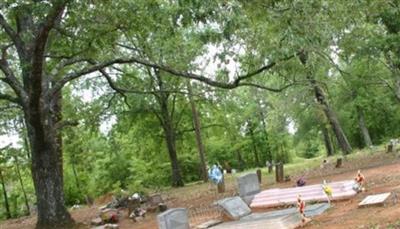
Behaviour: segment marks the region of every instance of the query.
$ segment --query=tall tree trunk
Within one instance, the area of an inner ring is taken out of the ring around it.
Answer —
[[[23,127],[22,133],[23,143],[23,147],[25,150],[26,154],[29,160],[31,157],[31,151],[29,146],[29,142],[27,134],[27,129],[26,124],[24,119],[21,119],[20,121]]]
[[[357,113],[358,119],[358,123],[361,133],[362,134],[365,146],[369,147],[372,146],[372,141],[367,127],[365,122],[364,113],[361,107],[357,105],[356,106]]]
[[[24,110],[30,144],[32,159],[32,175],[37,199],[38,213],[37,228],[57,228],[70,227],[73,221],[64,204],[63,175],[63,167],[61,138],[61,134],[59,128],[61,120],[61,91],[49,98],[41,95],[29,88],[30,95],[28,107]]]
[[[184,186],[183,178],[182,177],[176,150],[176,133],[170,112],[168,108],[168,97],[161,92],[160,101],[161,114],[162,124],[164,132],[164,135],[169,156],[171,164],[172,174],[172,186],[177,187]]]
[[[272,155],[271,148],[269,144],[269,139],[267,131],[267,127],[266,125],[264,112],[261,110],[261,106],[259,106],[259,108],[260,118],[262,123],[264,136],[265,136],[266,145],[267,159],[270,162],[272,162]]]
[[[205,148],[203,142],[202,143],[201,128],[201,124],[199,114],[196,108],[196,106],[193,97],[192,89],[190,81],[187,81],[187,87],[189,94],[189,98],[191,106],[192,115],[193,123],[195,131],[196,139],[200,161],[201,171],[202,178],[204,182],[208,182],[208,178],[206,164]]]
[[[16,156],[14,157],[16,165],[16,170],[17,174],[21,187],[23,194],[26,207],[27,213],[29,216],[30,214],[29,200],[28,200],[24,185],[20,171],[19,162],[18,157]]]
[[[323,132],[324,143],[326,148],[327,154],[327,156],[332,156],[334,154],[334,150],[333,145],[331,141],[331,139],[330,137],[328,128],[323,124],[322,126],[321,124],[322,134]]]
[[[240,151],[239,149],[235,152],[237,153],[238,167],[239,171],[242,171],[245,167],[246,166]]]
[[[7,219],[10,219],[11,218],[11,214],[9,204],[7,193],[7,192],[4,179],[1,168],[0,171],[0,180],[2,187],[3,191],[3,195],[5,204],[6,216]]]
[[[183,178],[182,177],[178,159],[176,149],[176,140],[175,131],[172,124],[169,120],[164,120],[164,126],[163,126],[165,138],[166,143],[170,160],[171,161],[172,177],[172,185],[173,187],[177,187],[184,186]]]
[[[249,131],[252,142],[253,150],[254,155],[255,165],[259,167],[261,166],[260,163],[259,157],[257,149],[256,142],[253,130],[253,126],[251,121],[249,121]]]
[[[258,112],[263,128],[263,132],[265,139],[266,155],[267,153],[266,157],[268,161],[272,162],[272,155],[271,148],[269,144],[269,139],[267,131],[267,126],[265,121],[266,117],[265,113],[264,113],[263,109],[259,96],[257,88],[252,88],[252,92],[257,104],[257,108]]]
[[[78,191],[81,191],[80,183],[79,180],[75,165],[75,157],[74,155],[71,161],[71,164],[74,177],[76,184],[76,188],[77,186]]]
[[[327,101],[323,91],[321,87],[319,86],[314,78],[311,70],[309,70],[307,77],[314,91],[315,97],[318,102],[322,107],[322,109],[330,124],[333,130],[340,148],[344,154],[349,154],[353,150],[345,134],[335,113]],[[307,68],[308,53],[305,51],[298,56],[303,65]]]
[[[311,80],[312,85],[313,85],[315,96],[320,105],[321,105],[324,112],[331,125],[339,145],[344,154],[348,154],[352,152],[352,148],[346,136],[336,115],[326,100],[324,93],[320,87],[315,81],[316,80]]]

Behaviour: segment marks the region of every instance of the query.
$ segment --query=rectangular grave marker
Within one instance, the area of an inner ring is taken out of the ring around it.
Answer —
[[[239,191],[239,195],[242,197],[253,195],[254,195],[260,192],[261,191],[260,186],[258,179],[258,176],[254,173],[250,173],[241,176],[237,179]]]
[[[390,195],[392,193],[381,193],[383,194],[371,195],[370,195],[366,197],[360,202],[358,206],[361,207],[369,206],[374,205],[383,204]]]
[[[217,202],[217,204],[223,208],[225,213],[229,216],[228,217],[234,220],[239,220],[240,218],[248,215],[251,214],[251,210],[243,200],[239,197],[234,197],[230,198],[226,198]]]
[[[187,209],[181,208],[175,208],[166,211],[162,213],[157,216],[158,221],[159,229],[190,229],[188,215]]]

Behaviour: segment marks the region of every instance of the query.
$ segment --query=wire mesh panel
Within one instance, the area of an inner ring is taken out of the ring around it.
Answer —
[[[212,206],[206,206],[193,208],[189,209],[189,221],[191,228],[195,228],[195,226],[199,225],[206,222],[213,220],[222,220],[223,214],[222,209],[219,207],[215,205],[210,205]]]

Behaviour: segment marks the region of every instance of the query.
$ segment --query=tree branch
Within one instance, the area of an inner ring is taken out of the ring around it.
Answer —
[[[20,55],[24,60],[26,55],[25,51],[25,47],[24,43],[20,37],[8,23],[2,13],[0,11],[0,24],[1,26],[12,41],[16,48],[19,55]]]
[[[65,121],[58,122],[55,126],[56,129],[62,129],[68,126],[78,126],[79,124],[79,122],[75,120],[63,120]]]
[[[22,104],[21,102],[25,101],[27,97],[25,92],[21,84],[18,80],[14,74],[7,61],[7,48],[10,46],[6,46],[2,48],[2,55],[0,61],[0,70],[4,73],[5,77],[6,78],[0,78],[0,81],[2,81],[10,86],[14,91],[16,95],[20,98],[20,103],[18,104]]]
[[[206,125],[201,127],[201,129],[205,129],[213,127],[225,127],[224,125],[220,124],[209,124],[211,125]],[[177,132],[177,135],[181,135],[186,132],[191,132],[195,131],[195,130],[194,126],[193,128],[187,129],[182,130]]]
[[[66,76],[55,84],[50,93],[53,94],[59,90],[67,83],[82,76],[102,69],[111,66],[115,64],[121,64],[134,63],[153,68],[158,69],[176,76],[195,80],[200,81],[211,86],[227,89],[231,89],[235,88],[239,86],[255,86],[251,84],[240,84],[241,81],[261,73],[270,69],[279,63],[289,60],[303,52],[303,50],[295,54],[270,63],[254,71],[247,74],[237,76],[235,80],[230,83],[217,81],[199,74],[177,70],[166,65],[156,64],[143,59],[139,59],[135,57],[129,58],[120,58],[93,65],[85,68],[80,71],[71,73]],[[262,89],[275,91],[277,90],[266,87],[261,86]]]
[[[33,56],[32,63],[33,67],[30,81],[30,87],[35,88],[32,93],[32,97],[36,103],[42,92],[41,87],[42,89],[42,79],[44,63],[44,56],[46,45],[48,42],[49,35],[54,26],[61,21],[61,18],[67,3],[71,0],[58,0],[54,1],[54,5],[39,28],[35,40],[33,44]]]

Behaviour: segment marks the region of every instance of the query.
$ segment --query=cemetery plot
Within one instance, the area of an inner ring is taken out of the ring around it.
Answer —
[[[263,191],[255,195],[250,205],[251,208],[266,208],[273,207],[282,206],[290,204],[295,204],[297,200],[299,193],[304,201],[326,201],[327,199],[326,195],[323,190],[321,184],[316,185],[312,185],[300,187],[281,189],[271,189]],[[347,199],[354,196],[358,193],[352,189],[355,182],[353,180],[344,181],[329,183],[328,185],[332,188],[333,192],[331,200]]]
[[[391,194],[392,193],[381,193],[383,194],[370,195],[366,197],[360,202],[358,206],[361,207],[371,206],[376,205],[380,205],[384,204],[387,199]]]

